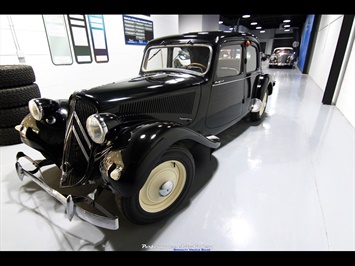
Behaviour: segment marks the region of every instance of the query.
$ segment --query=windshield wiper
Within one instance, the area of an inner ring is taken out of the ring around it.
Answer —
[[[151,56],[148,60],[149,61],[158,53],[161,51],[161,48]]]

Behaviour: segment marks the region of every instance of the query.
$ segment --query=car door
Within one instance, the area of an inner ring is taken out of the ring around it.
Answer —
[[[258,77],[259,77],[261,68],[259,59],[261,55],[260,50],[256,43],[247,41],[245,47],[246,52],[245,69],[245,76],[244,93],[244,97],[243,114],[249,113],[251,104],[252,90],[254,89],[256,90],[257,83]]]
[[[239,41],[224,42],[220,47],[215,64],[215,70],[210,95],[209,105],[206,120],[206,126],[209,128],[216,128],[226,126],[237,121],[241,117],[243,113],[245,73],[243,65],[244,60],[243,51],[243,43]]]

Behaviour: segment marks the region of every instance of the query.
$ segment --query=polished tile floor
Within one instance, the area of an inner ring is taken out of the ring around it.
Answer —
[[[354,129],[336,107],[321,104],[322,91],[308,75],[304,75],[297,69],[264,69],[276,79],[276,85],[267,108],[267,116],[263,122],[256,124],[243,120],[220,135],[222,145],[213,155],[212,160],[197,175],[197,179],[184,207],[167,221],[147,226],[136,226],[120,218],[120,227],[116,232],[98,228],[75,217],[70,223],[65,216],[64,206],[27,179],[20,181],[15,170],[15,155],[20,150],[37,159],[43,158],[37,152],[23,144],[0,147],[1,178],[0,251],[77,251],[81,250],[132,251],[164,251],[187,250],[236,251],[355,251],[354,154]],[[51,167],[45,171],[45,175],[58,175],[57,169]],[[108,199],[108,204],[114,204]]]

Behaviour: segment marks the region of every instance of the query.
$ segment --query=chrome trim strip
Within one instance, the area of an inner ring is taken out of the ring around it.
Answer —
[[[68,129],[67,129],[64,141],[65,145],[64,150],[65,152],[66,148],[70,134],[71,134],[73,121],[73,115],[71,115],[68,122]]]
[[[83,147],[83,143],[82,143],[80,138],[73,124],[72,129],[72,130],[77,141],[80,147],[83,154],[84,154],[85,158],[87,161],[88,163],[89,161],[89,156],[86,151],[84,145]]]
[[[88,146],[89,146],[89,149],[91,149],[91,143],[80,121],[78,116],[77,115],[75,109],[73,112],[73,115],[77,122],[81,132],[84,137],[86,141]]]
[[[247,79],[244,77],[243,78],[235,80],[230,81],[218,80],[214,82],[215,83],[211,85],[213,86],[218,86],[231,83],[237,82],[243,80]]]

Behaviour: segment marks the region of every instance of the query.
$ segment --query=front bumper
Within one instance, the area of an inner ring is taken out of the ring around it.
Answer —
[[[24,176],[26,176],[36,183],[50,195],[56,199],[65,206],[67,217],[71,221],[74,215],[96,226],[101,227],[106,229],[115,230],[119,228],[119,224],[118,217],[112,214],[96,201],[89,197],[68,195],[66,196],[62,194],[45,183],[43,176],[41,172],[41,167],[52,164],[52,162],[47,160],[34,161],[29,157],[22,152],[18,152],[16,158],[16,162],[15,166],[19,177],[22,182]],[[20,158],[24,158],[31,162],[35,166],[34,170],[25,170],[22,166],[19,161]],[[96,210],[100,213],[103,215],[93,212],[89,211],[79,206],[78,204],[85,206],[85,205]],[[39,173],[39,178],[34,174]]]
[[[295,64],[292,62],[269,62],[269,65],[272,66],[292,66]]]

